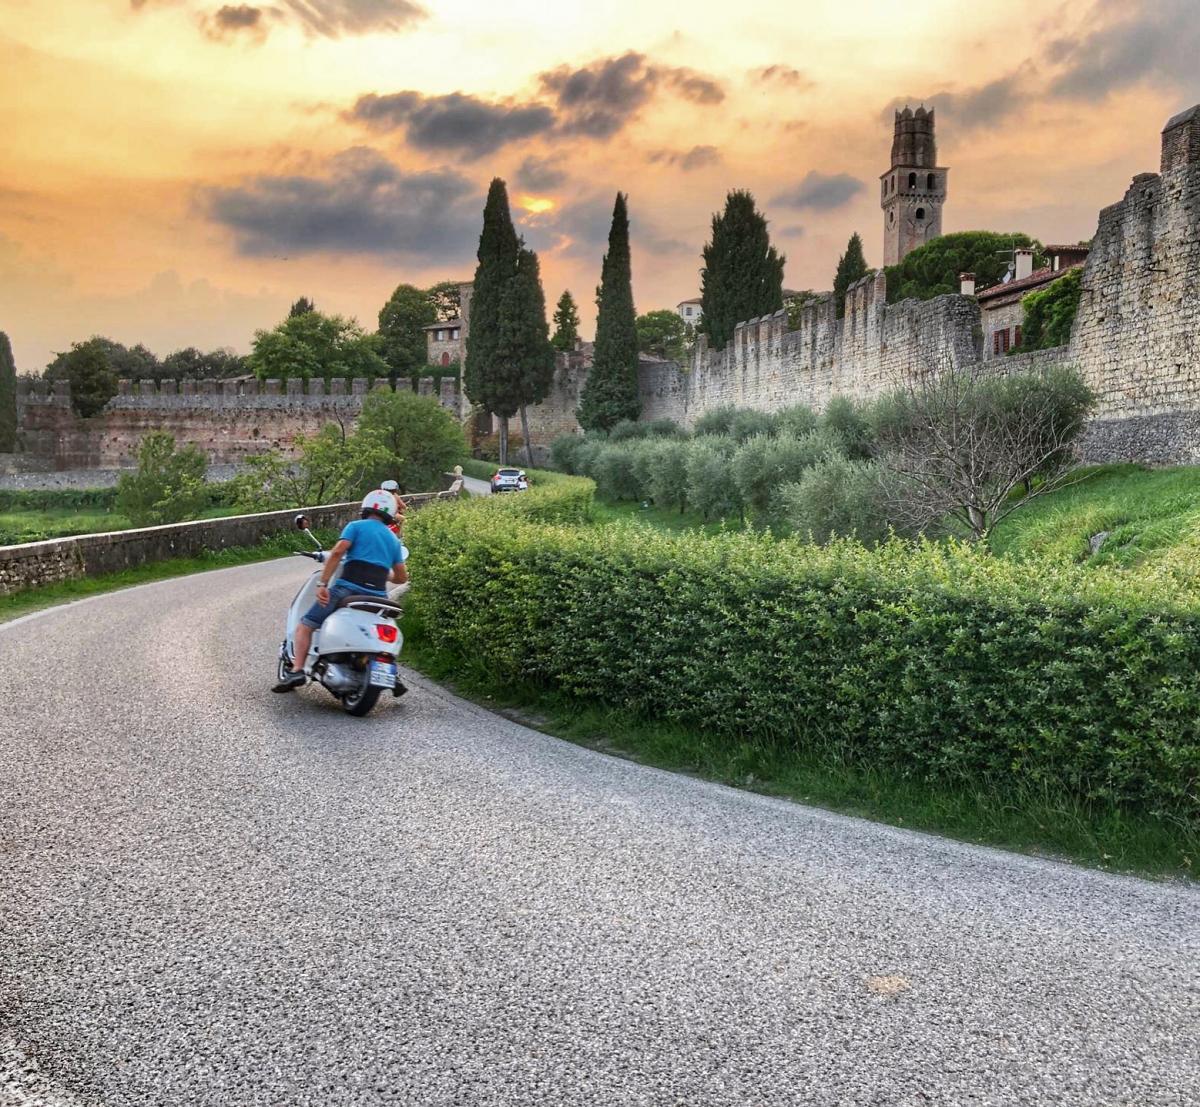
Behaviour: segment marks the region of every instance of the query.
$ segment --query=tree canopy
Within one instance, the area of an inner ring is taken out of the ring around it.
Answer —
[[[929,299],[941,295],[957,293],[960,287],[959,274],[966,272],[975,273],[976,291],[981,291],[999,282],[1013,259],[1012,251],[1019,247],[1033,247],[1035,251],[1034,265],[1036,269],[1047,264],[1041,244],[1029,236],[1021,233],[1004,234],[986,231],[968,231],[943,235],[914,250],[899,263],[885,268],[888,302],[896,302],[904,298]]]
[[[436,312],[434,322],[445,322],[459,317],[461,312],[460,281],[441,281],[428,288],[425,294]]]
[[[1023,316],[1022,339],[1018,350],[1041,349],[1064,345],[1070,341],[1072,327],[1081,297],[1083,268],[1072,268],[1044,289],[1026,296],[1022,302]]]
[[[839,318],[844,316],[847,289],[870,272],[864,256],[861,237],[855,231],[848,242],[846,250],[839,258],[833,286],[836,303],[836,311]]]
[[[674,310],[659,309],[637,316],[636,323],[639,352],[674,361],[682,365],[688,361],[692,329]]]
[[[551,342],[555,349],[564,352],[574,350],[578,340],[579,317],[576,303],[569,290],[564,290],[557,303],[553,318],[554,332]]]
[[[429,293],[410,284],[400,283],[378,314],[379,352],[387,364],[390,378],[413,375],[428,362],[426,333],[423,328],[439,319],[438,309]]]
[[[637,371],[638,365],[638,340],[631,280],[630,244],[626,196],[618,191],[615,201],[607,251],[603,258],[601,282],[598,294],[598,312],[593,364],[583,388],[577,416],[581,425],[588,430],[608,430],[623,419],[636,419],[640,412]]]
[[[355,321],[336,315],[326,315],[313,311],[289,317],[272,330],[256,330],[252,351],[246,360],[247,368],[261,379],[270,379],[358,377],[371,379],[388,374],[388,366],[378,352],[379,339],[373,335],[367,335]]]
[[[289,310],[289,317],[293,317],[316,311],[316,307],[313,301],[307,297],[302,296],[293,303]]]
[[[43,375],[46,380],[68,379],[70,375],[69,361],[74,351],[85,348],[100,355],[116,379],[140,380],[145,379],[158,379],[161,375],[161,366],[155,354],[140,343],[130,347],[106,337],[95,335],[86,340],[73,344],[70,351],[56,354],[52,361],[46,366]]]
[[[757,211],[752,193],[739,190],[728,193],[723,213],[713,215],[710,241],[703,248],[704,266],[701,271],[702,318],[699,326],[714,349],[720,349],[731,339],[737,323],[776,312],[782,308],[782,283],[785,258],[770,244],[766,218]]]
[[[16,404],[16,367],[8,337],[4,332],[0,332],[0,452],[14,452],[16,448],[17,419]]]
[[[537,255],[523,246],[519,251],[516,271],[505,287],[501,300],[499,323],[499,338],[496,349],[496,358],[510,366],[510,372],[515,383],[517,406],[540,403],[549,392],[555,368],[554,351],[549,341],[544,298]]]

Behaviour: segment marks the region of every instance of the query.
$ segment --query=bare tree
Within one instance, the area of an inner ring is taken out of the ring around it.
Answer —
[[[910,531],[944,530],[984,541],[1000,521],[1037,497],[1064,485],[1076,463],[1074,444],[1095,399],[1075,370],[1063,369],[1007,375],[975,365],[960,369],[925,372],[878,406],[877,427],[879,458],[886,472],[884,498],[888,514],[899,530]]]

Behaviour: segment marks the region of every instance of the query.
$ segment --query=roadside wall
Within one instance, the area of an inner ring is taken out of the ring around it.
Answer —
[[[276,533],[294,530],[294,516],[302,511],[316,528],[339,527],[357,515],[359,504],[355,502],[206,520],[139,529],[87,535],[0,547],[0,595],[69,580],[119,571],[162,560],[192,556],[221,549],[251,546]],[[439,499],[452,497],[448,492],[402,496],[410,511]]]

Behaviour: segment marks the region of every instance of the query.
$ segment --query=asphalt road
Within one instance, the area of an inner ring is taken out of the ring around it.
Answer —
[[[669,775],[572,746],[501,720],[414,677],[412,693],[362,721],[343,715],[320,688],[285,697],[269,693],[283,609],[307,564],[286,560],[166,582],[59,609],[0,629],[0,1103],[62,1107],[429,1104],[1192,1105],[1200,1102],[1200,895],[1194,887],[1149,883],[942,841]]]

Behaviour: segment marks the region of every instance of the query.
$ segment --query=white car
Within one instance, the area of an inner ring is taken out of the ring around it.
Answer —
[[[505,492],[522,491],[528,489],[528,480],[524,471],[517,468],[507,467],[502,467],[493,474],[490,480],[490,489],[493,494]]]

